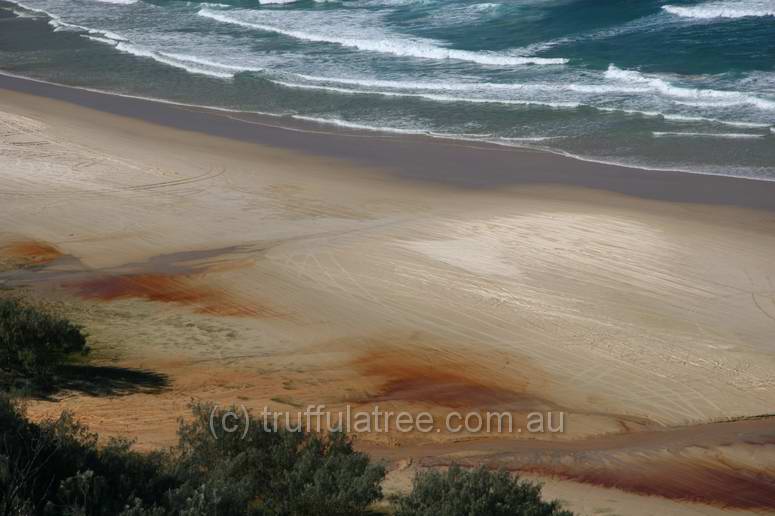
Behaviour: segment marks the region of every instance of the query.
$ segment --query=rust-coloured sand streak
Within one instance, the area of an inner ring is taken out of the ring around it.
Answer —
[[[19,241],[13,242],[5,246],[0,247],[0,255],[25,265],[44,265],[52,262],[64,254],[53,246],[44,242],[34,241]]]
[[[192,275],[137,274],[106,275],[65,285],[84,299],[93,299],[107,301],[134,298],[166,303],[174,303],[192,307],[199,313],[214,315],[257,317],[258,316],[275,317],[281,315],[258,304],[235,299],[223,290],[204,285]]]
[[[467,361],[455,358],[439,357],[437,353],[422,354],[411,350],[411,345],[404,350],[372,350],[354,361],[353,366],[362,376],[379,378],[382,382],[376,393],[369,397],[368,401],[392,401],[423,402],[452,408],[467,407],[481,408],[533,404],[540,401],[526,393],[528,382],[526,377],[516,378],[518,372],[501,381],[493,377],[493,372],[477,365],[475,361]]]
[[[615,488],[644,495],[654,495],[676,500],[704,503],[726,508],[749,509],[775,509],[775,471],[763,471],[728,465],[721,459],[698,459],[678,455],[671,458],[627,460],[615,465],[611,462],[604,468],[586,468],[582,465],[575,467],[549,466],[521,468],[521,470],[573,480],[609,488]]]

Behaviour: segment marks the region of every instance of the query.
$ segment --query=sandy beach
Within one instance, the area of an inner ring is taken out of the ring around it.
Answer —
[[[434,139],[326,129],[315,125],[106,95],[3,76],[0,84],[0,289],[54,305],[88,330],[95,364],[144,372],[146,381],[116,385],[109,394],[74,389],[55,399],[31,401],[29,412],[38,418],[68,409],[103,436],[131,436],[143,450],[170,445],[190,399],[289,410],[312,404],[388,407],[443,415],[450,410],[506,409],[520,422],[535,410],[565,413],[565,432],[544,436],[431,433],[357,435],[357,445],[391,462],[389,481],[399,488],[416,468],[457,462],[494,465],[522,471],[547,483],[545,492],[581,514],[747,514],[775,510],[775,398],[775,182],[639,170],[581,161],[535,151]]]

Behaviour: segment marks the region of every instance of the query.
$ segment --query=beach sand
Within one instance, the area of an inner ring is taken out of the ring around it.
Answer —
[[[564,412],[566,432],[549,435],[421,433],[357,435],[358,446],[392,462],[389,481],[400,488],[417,468],[451,463],[490,464],[520,470],[547,482],[547,493],[584,514],[726,514],[775,508],[775,418],[744,419],[772,413],[775,401],[775,184],[740,179],[624,169],[525,150],[354,132],[328,132],[318,126],[276,127],[281,121],[103,95],[5,77],[0,85],[0,198],[0,288],[53,304],[88,330],[95,364],[138,371],[159,381],[117,383],[107,395],[84,390],[30,403],[29,413],[38,418],[69,409],[99,434],[131,436],[144,450],[169,445],[191,399],[291,411],[307,405],[383,407],[442,416],[450,410],[506,410],[520,422],[532,411]]]

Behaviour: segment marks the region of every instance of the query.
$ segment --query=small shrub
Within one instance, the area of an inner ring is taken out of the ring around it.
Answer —
[[[161,454],[142,454],[132,451],[127,442],[111,440],[105,447],[98,447],[96,434],[91,433],[68,413],[63,413],[59,418],[38,424],[28,421],[21,406],[5,396],[0,396],[0,500],[0,515],[53,515],[114,516],[138,499],[150,506],[178,485],[175,480],[164,472]]]
[[[20,379],[30,380],[39,385],[49,385],[57,367],[74,354],[85,354],[89,351],[81,328],[67,320],[52,315],[30,306],[25,305],[14,299],[0,299],[0,370],[11,376],[11,380]]]
[[[363,514],[368,506],[382,497],[381,482],[385,474],[384,466],[371,464],[368,456],[353,449],[350,440],[340,432],[328,435],[282,430],[267,430],[260,419],[250,417],[247,436],[243,439],[239,432],[231,433],[223,432],[214,440],[209,427],[209,419],[213,406],[205,404],[193,404],[194,420],[181,423],[179,431],[179,444],[173,451],[176,476],[185,482],[177,494],[178,503],[195,499],[199,505],[212,504],[214,514],[254,514],[284,516],[326,516]]]
[[[456,465],[445,472],[429,471],[420,473],[415,477],[410,495],[396,497],[394,501],[396,508],[395,516],[573,516],[570,512],[562,510],[558,502],[546,502],[541,499],[541,486],[525,481],[504,471],[492,472],[484,468],[466,472]]]

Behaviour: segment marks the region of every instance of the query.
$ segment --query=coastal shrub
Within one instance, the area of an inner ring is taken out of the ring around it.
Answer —
[[[81,328],[67,320],[22,303],[13,299],[0,299],[0,368],[7,380],[25,379],[40,385],[46,385],[50,383],[57,368],[70,357],[77,354],[85,354],[89,351]]]
[[[320,434],[290,431],[265,427],[263,420],[249,416],[245,438],[240,431],[231,433],[219,431],[218,439],[213,438],[209,424],[211,413],[219,421],[223,412],[207,404],[193,404],[193,421],[180,423],[179,442],[172,452],[177,477],[185,482],[177,497],[199,499],[203,505],[212,506],[217,514],[247,514],[303,516],[312,514],[322,516],[365,514],[368,506],[382,497],[380,484],[385,474],[384,466],[371,464],[368,456],[353,449],[351,441],[342,433]],[[247,506],[249,512],[239,512]]]
[[[350,440],[340,433],[327,436],[301,432],[265,431],[260,420],[251,417],[251,430],[248,436],[224,433],[216,440],[209,432],[210,405],[192,405],[193,421],[180,423],[178,444],[167,452],[137,453],[127,441],[111,440],[104,446],[98,446],[96,436],[66,413],[55,419],[36,424],[27,419],[20,405],[6,396],[0,396],[0,516],[231,516],[264,515],[268,516],[347,515],[366,514],[368,506],[382,497],[380,484],[385,474],[383,466],[371,464],[367,455],[354,451]]]
[[[380,485],[385,473],[383,466],[371,463],[368,456],[353,449],[351,441],[342,434],[321,435],[301,432],[265,430],[262,420],[250,417],[248,433],[243,440],[241,432],[220,432],[217,439],[210,434],[209,419],[213,406],[205,404],[192,404],[193,420],[180,422],[178,444],[166,452],[140,453],[133,450],[129,442],[114,439],[99,447],[97,437],[66,412],[56,419],[33,424],[25,416],[23,406],[0,394],[0,516],[345,516],[370,514],[369,507],[383,496]],[[523,481],[505,472],[491,472],[485,469],[466,471],[454,466],[446,472],[427,471],[416,476],[411,493],[393,498],[395,516],[571,516],[556,503],[542,501],[540,486]]]
[[[121,512],[129,502],[136,498],[149,505],[162,498],[168,490],[176,486],[175,479],[164,472],[163,456],[157,453],[143,454],[131,450],[128,442],[111,440],[104,446],[97,446],[97,437],[66,412],[56,419],[48,420],[38,424],[30,422],[19,404],[4,395],[0,397],[0,516],[17,515],[112,516]]]
[[[395,516],[573,516],[570,512],[563,510],[557,501],[547,502],[542,500],[540,485],[521,480],[516,476],[504,471],[493,472],[483,468],[467,471],[457,466],[453,466],[445,472],[429,471],[419,473],[414,479],[411,493],[405,496],[399,496],[394,501],[396,507]]]

